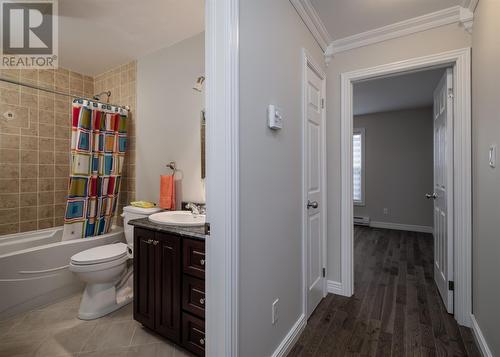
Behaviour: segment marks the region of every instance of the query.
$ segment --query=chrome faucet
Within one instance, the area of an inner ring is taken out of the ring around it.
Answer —
[[[195,215],[205,214],[204,209],[204,208],[199,205],[195,204],[196,203],[188,202],[185,207],[190,210],[191,210],[192,214]]]

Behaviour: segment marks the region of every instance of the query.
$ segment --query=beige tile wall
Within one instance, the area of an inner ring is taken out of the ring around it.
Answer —
[[[71,98],[6,83],[0,81],[0,235],[53,227],[63,225],[69,170],[71,126]],[[127,155],[119,210],[135,196],[135,125],[133,124],[136,104],[135,85],[137,63],[133,62],[94,77],[86,76],[63,69],[53,70],[1,70],[0,76],[45,87],[69,94],[91,97],[95,93],[108,89],[112,91],[111,103],[127,105],[131,106],[129,151]],[[8,120],[5,115],[12,112],[13,118]]]

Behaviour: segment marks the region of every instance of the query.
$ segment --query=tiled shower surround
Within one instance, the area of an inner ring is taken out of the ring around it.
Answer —
[[[63,225],[69,170],[71,126],[71,98],[6,83],[0,81],[0,235],[54,227]],[[136,104],[135,83],[137,65],[133,62],[119,67],[94,77],[87,76],[60,68],[56,70],[0,70],[0,77],[15,80],[74,95],[90,97],[99,92],[106,90],[112,90],[111,103],[131,106],[129,151],[126,156],[119,210],[134,197],[135,139],[135,126],[133,122]],[[14,115],[8,118],[9,113]]]
[[[113,93],[109,102],[116,104],[130,106],[128,125],[128,145],[122,175],[119,204],[117,210],[117,221],[118,225],[122,225],[122,220],[120,215],[124,206],[130,202],[135,200],[135,138],[136,94],[136,73],[137,69],[136,62],[135,61],[122,65],[104,73],[94,77],[94,91],[98,93],[109,90]]]

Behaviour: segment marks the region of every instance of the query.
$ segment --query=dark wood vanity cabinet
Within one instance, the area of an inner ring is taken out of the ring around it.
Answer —
[[[160,334],[171,339],[176,342],[180,342],[180,332],[178,327],[181,316],[180,306],[181,292],[180,288],[181,284],[180,268],[181,260],[181,242],[178,237],[155,233],[157,237],[156,257],[156,261],[155,310],[155,317],[156,321],[155,330]]]
[[[148,328],[189,350],[199,356],[204,356],[205,352],[205,241],[181,237],[174,234],[164,233],[135,227],[134,234],[134,318]]]
[[[178,327],[181,321],[181,240],[175,236],[142,229],[135,229],[134,254],[134,318],[145,326],[178,343],[182,338]]]
[[[155,237],[155,233],[151,231],[139,229],[135,229],[134,236],[134,319],[151,329],[155,328],[154,314],[155,296],[155,272],[156,266],[155,248],[151,243]]]

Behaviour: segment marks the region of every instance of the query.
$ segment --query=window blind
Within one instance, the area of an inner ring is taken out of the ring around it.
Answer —
[[[363,150],[362,146],[363,142],[362,132],[357,132],[359,133],[354,133],[353,138],[353,200],[356,202],[362,202],[362,174],[363,176],[362,167],[362,161],[363,159],[362,154]]]

